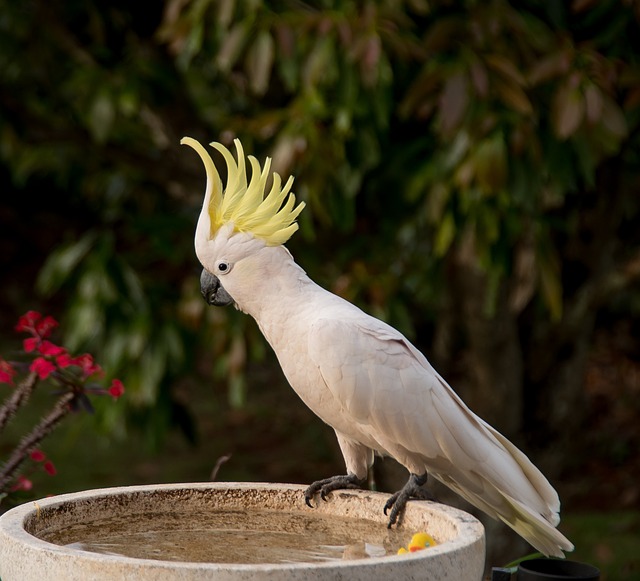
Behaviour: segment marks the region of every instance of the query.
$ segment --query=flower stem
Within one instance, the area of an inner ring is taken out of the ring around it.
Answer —
[[[35,372],[31,372],[16,388],[11,395],[0,408],[0,431],[2,431],[6,425],[12,418],[18,409],[27,402],[36,385],[38,380],[38,376]]]
[[[74,392],[68,392],[61,396],[48,414],[42,418],[39,424],[28,434],[24,436],[0,471],[0,491],[4,490],[12,479],[15,472],[33,448],[55,429],[59,422],[72,410],[70,405],[77,396]]]

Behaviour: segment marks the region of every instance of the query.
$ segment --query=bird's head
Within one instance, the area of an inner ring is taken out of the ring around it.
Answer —
[[[273,171],[271,186],[267,194],[267,184],[271,161],[268,157],[262,169],[255,157],[247,156],[253,172],[248,182],[244,152],[239,139],[234,140],[237,151],[237,162],[226,147],[216,142],[209,144],[223,154],[227,167],[227,180],[224,189],[220,176],[210,155],[199,142],[189,137],[184,137],[180,143],[190,146],[197,152],[204,163],[207,177],[205,195],[195,234],[195,246],[196,254],[204,269],[201,276],[201,291],[208,304],[222,306],[237,303],[241,287],[246,288],[251,285],[259,266],[269,262],[262,255],[264,248],[282,246],[298,228],[296,218],[305,206],[304,201],[295,206],[295,196],[290,191],[293,181],[293,176],[283,185],[279,175]]]

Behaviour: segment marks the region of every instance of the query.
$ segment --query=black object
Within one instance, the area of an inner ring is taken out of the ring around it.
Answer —
[[[509,568],[505,568],[493,567],[492,570],[491,581],[511,581],[512,577],[513,569]]]
[[[588,564],[565,560],[547,559],[531,559],[520,563],[518,567],[517,581],[550,581],[554,580],[561,581],[598,581],[600,578],[600,571],[596,568]]]

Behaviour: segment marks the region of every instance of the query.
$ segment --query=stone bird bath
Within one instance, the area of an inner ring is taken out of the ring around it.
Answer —
[[[123,487],[66,494],[26,503],[9,511],[0,518],[0,578],[5,581],[173,580],[177,581],[214,580],[235,581],[248,579],[275,580],[332,580],[373,581],[377,579],[481,580],[485,555],[484,528],[475,518],[457,509],[430,502],[410,502],[400,529],[387,530],[382,508],[389,495],[365,491],[343,491],[331,493],[327,502],[320,501],[314,510],[304,504],[304,486],[294,485],[220,482]],[[438,543],[435,547],[397,556],[398,547],[406,546],[414,532],[427,531]]]

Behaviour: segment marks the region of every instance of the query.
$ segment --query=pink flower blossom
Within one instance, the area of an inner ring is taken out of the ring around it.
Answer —
[[[46,379],[50,374],[56,370],[56,365],[43,357],[38,357],[31,363],[30,367],[30,371],[37,373],[40,379]]]
[[[13,368],[7,361],[0,359],[0,383],[6,383],[13,386],[13,378],[16,374],[16,372]]]
[[[115,399],[117,399],[123,395],[125,391],[124,385],[123,385],[122,381],[118,379],[114,379],[111,385],[108,390],[109,394]]]
[[[46,472],[51,476],[55,476],[57,472],[57,470],[54,464],[49,460],[44,463],[43,467]]]
[[[16,480],[16,482],[10,491],[21,491],[19,490],[28,491],[33,488],[33,484],[31,480],[20,474]]]

